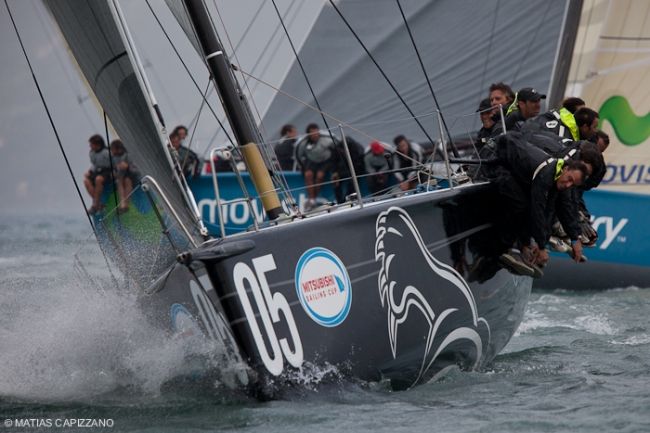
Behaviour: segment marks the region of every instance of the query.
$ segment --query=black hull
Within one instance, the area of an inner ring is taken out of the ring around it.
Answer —
[[[325,214],[217,241],[192,254],[203,259],[192,264],[199,274],[207,270],[213,288],[204,276],[200,284],[212,303],[213,311],[226,326],[205,318],[205,305],[197,307],[196,294],[189,296],[189,282],[181,280],[194,277],[179,264],[171,275],[178,275],[177,281],[161,281],[151,297],[156,310],[177,302],[198,318],[205,332],[212,336],[218,334],[208,328],[226,328],[221,335],[232,333],[241,355],[256,373],[257,383],[284,386],[304,380],[295,371],[334,365],[340,374],[369,381],[389,379],[394,388],[403,389],[428,380],[451,363],[472,370],[491,360],[508,342],[522,319],[532,283],[531,278],[513,275],[497,266],[492,225],[486,215],[493,197],[489,185],[470,185],[453,190],[416,194]],[[461,264],[472,255],[475,267],[469,275]]]

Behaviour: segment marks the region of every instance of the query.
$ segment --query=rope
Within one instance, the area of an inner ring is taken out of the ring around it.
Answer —
[[[431,143],[434,143],[434,141],[403,98],[396,88],[379,65],[368,49],[363,43],[341,12],[333,0],[329,0],[329,2],[332,6],[366,53],[371,60],[378,69],[380,73],[409,113],[414,119],[424,134]]]
[[[418,49],[413,36],[409,25],[401,5],[400,0],[396,0],[399,9],[410,39],[414,49],[420,65],[421,69],[423,73],[434,102],[436,108],[439,112],[441,109],[431,84],[430,80]],[[455,157],[459,156],[448,127],[444,118],[441,112],[440,117],[442,121],[443,126],[449,138],[449,143],[451,146],[452,151]]]

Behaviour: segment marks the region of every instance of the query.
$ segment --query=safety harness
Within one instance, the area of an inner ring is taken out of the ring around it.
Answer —
[[[532,180],[534,180],[541,170],[547,166],[555,163],[555,173],[554,180],[556,180],[560,177],[562,169],[564,166],[567,157],[558,159],[553,158],[549,158],[538,165],[533,174]]]

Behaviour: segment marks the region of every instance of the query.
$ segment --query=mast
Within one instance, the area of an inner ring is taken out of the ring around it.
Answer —
[[[242,92],[232,73],[230,63],[209,17],[207,8],[202,0],[184,0],[184,4],[200,45],[207,65],[213,79],[237,142],[251,175],[253,183],[261,198],[264,208],[270,219],[275,219],[283,213],[281,205],[270,176],[257,145],[260,136]]]
[[[548,109],[558,107],[564,97],[565,92],[572,60],[572,56],[578,31],[583,5],[583,0],[567,0],[562,27],[560,34],[548,91],[548,97],[547,101]],[[576,95],[565,95],[568,96],[578,96]]]

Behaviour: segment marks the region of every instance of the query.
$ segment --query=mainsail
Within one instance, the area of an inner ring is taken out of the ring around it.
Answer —
[[[467,114],[474,113],[480,100],[486,96],[491,83],[502,81],[511,85],[515,91],[522,87],[533,86],[546,93],[549,83],[567,1],[523,2],[510,0],[462,1],[462,9],[468,13],[459,13],[458,1],[409,0],[401,3],[429,77],[452,134],[464,134],[477,128],[478,118]],[[331,5],[326,2],[299,55],[324,110],[388,143],[400,132],[416,140],[426,139],[415,121],[394,122],[410,116]],[[430,114],[421,120],[432,137],[437,137],[434,106],[424,75],[416,62],[416,56],[395,0],[341,1],[335,2],[337,6],[415,113],[419,115]],[[310,122],[322,122],[318,114],[278,93],[262,120],[265,125],[295,124],[301,129]],[[281,90],[314,105],[297,63],[291,59],[293,64],[281,86]]]
[[[630,192],[649,193],[650,175],[650,92],[646,88],[650,62],[650,2],[642,0],[585,0],[566,92],[567,96],[579,96],[586,101],[587,105],[600,113],[600,127],[610,135],[611,144],[605,154],[609,170],[603,180],[602,188]]]

